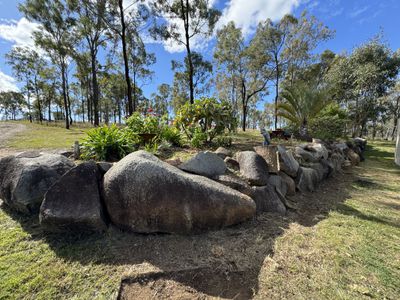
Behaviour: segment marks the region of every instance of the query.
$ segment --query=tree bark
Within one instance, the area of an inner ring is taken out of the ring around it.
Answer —
[[[124,66],[125,74],[125,78],[127,86],[128,108],[128,116],[132,115],[135,110],[136,112],[136,107],[132,100],[132,89],[129,72],[129,64],[127,52],[126,41],[126,26],[124,17],[123,4],[123,0],[118,0],[119,7],[120,13],[121,29],[122,27],[121,34],[121,40],[123,51]]]
[[[278,124],[278,108],[279,90],[279,78],[280,72],[279,65],[277,57],[275,57],[276,69],[276,74],[275,91],[275,102],[274,100],[275,106],[275,120],[274,125],[276,131]]]
[[[68,107],[68,103],[66,91],[66,85],[65,70],[65,66],[63,62],[61,64],[62,82],[62,91],[64,104],[65,114],[65,128],[68,129],[70,128],[69,120]]]
[[[91,46],[91,62],[92,76],[93,96],[94,116],[94,124],[95,126],[99,126],[99,110],[98,106],[99,102],[99,88],[97,78],[96,56],[96,51]]]
[[[186,0],[186,10],[183,3],[183,0],[181,0],[182,13],[183,17],[185,32],[186,48],[189,67],[188,74],[189,72],[189,90],[190,94],[189,95],[190,103],[193,104],[194,102],[194,81],[193,83],[194,70],[192,58],[191,53],[190,45],[189,26],[189,11],[190,9],[189,4],[189,0]]]
[[[396,145],[395,158],[395,162],[399,167],[400,165],[400,119],[398,119],[397,124],[397,140]]]

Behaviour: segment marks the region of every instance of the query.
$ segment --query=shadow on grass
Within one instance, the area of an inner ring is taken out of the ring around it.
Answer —
[[[102,234],[47,234],[42,231],[36,218],[28,218],[10,211],[6,206],[2,208],[30,234],[32,239],[45,240],[56,254],[67,261],[78,262],[84,265],[97,264],[108,266],[133,266],[134,272],[122,281],[120,299],[133,299],[138,297],[138,289],[144,289],[147,282],[164,282],[168,280],[191,290],[192,296],[196,293],[217,297],[240,299],[250,299],[258,290],[258,277],[266,257],[273,255],[275,242],[293,222],[306,226],[313,226],[327,217],[330,211],[336,210],[343,214],[392,226],[399,227],[399,224],[372,216],[367,215],[343,203],[350,197],[349,192],[353,183],[364,188],[379,188],[375,182],[355,178],[353,174],[341,174],[322,183],[316,192],[299,194],[292,199],[297,203],[297,211],[290,210],[285,217],[270,213],[265,213],[246,223],[221,230],[190,236],[159,234],[147,235],[123,232],[111,226],[108,231]],[[138,274],[144,267],[138,268],[134,266],[148,263],[158,270],[147,274]],[[369,153],[375,157],[388,157],[389,155],[382,150],[369,149]],[[161,289],[166,285],[160,283]]]

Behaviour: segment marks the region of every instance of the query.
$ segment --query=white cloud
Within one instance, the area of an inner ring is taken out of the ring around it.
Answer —
[[[30,22],[23,16],[19,21],[13,20],[6,20],[2,19],[0,26],[0,38],[8,41],[13,43],[18,46],[34,47],[34,42],[32,36],[33,31],[37,30],[39,26],[37,23]]]
[[[3,91],[19,91],[19,90],[15,83],[16,81],[14,78],[4,73],[0,70],[0,92]]]
[[[301,0],[230,0],[224,10],[218,26],[226,25],[230,21],[234,21],[236,25],[242,29],[244,35],[248,35],[254,32],[259,22],[263,21],[269,18],[273,21],[276,21],[280,19],[286,14],[291,13],[294,9],[300,5]]]
[[[354,11],[351,14],[350,12],[350,17],[353,18],[355,18],[362,14],[368,10],[370,6],[365,6],[360,8],[359,8]]]

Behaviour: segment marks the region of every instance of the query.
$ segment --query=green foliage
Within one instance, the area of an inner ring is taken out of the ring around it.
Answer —
[[[220,135],[222,136],[217,136],[214,141],[215,145],[217,146],[226,147],[230,147],[232,144],[232,137],[227,135]]]
[[[100,127],[88,131],[88,137],[84,141],[82,145],[82,153],[81,157],[86,160],[90,159],[110,161],[115,161],[120,159],[129,153],[133,151],[135,143],[137,143],[137,136],[128,130],[119,129],[114,123],[113,125]]]
[[[195,148],[201,148],[207,141],[207,135],[206,133],[201,131],[200,128],[196,128],[193,133],[192,137],[190,141],[191,146]]]
[[[198,144],[201,140],[203,143],[210,142],[217,136],[223,134],[227,130],[232,131],[236,129],[237,123],[236,119],[232,115],[232,108],[230,104],[226,102],[220,102],[213,98],[201,98],[200,100],[196,100],[193,104],[187,103],[182,106],[177,113],[175,121],[177,126],[181,128],[191,143]]]
[[[182,140],[182,136],[179,129],[175,128],[177,127],[164,126],[164,127],[161,134],[161,138],[162,140],[170,143],[175,146],[182,146],[183,142]]]
[[[343,109],[341,109],[339,105],[334,103],[328,105],[319,113],[315,117],[311,119],[309,124],[311,136],[319,139],[331,141],[344,136],[347,122],[349,121],[347,112]]]
[[[149,134],[154,134],[158,135],[162,132],[163,126],[163,124],[161,124],[161,119],[158,117],[152,115],[146,116],[145,116],[138,112],[134,112],[126,121],[126,123],[128,127],[133,133],[140,134],[148,133]]]

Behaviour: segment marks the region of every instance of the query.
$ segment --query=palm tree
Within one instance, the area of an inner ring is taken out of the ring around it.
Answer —
[[[302,83],[286,88],[282,91],[281,96],[284,100],[284,101],[278,104],[278,116],[282,117],[294,123],[299,130],[300,136],[303,137],[308,137],[308,126],[309,120],[319,113],[328,103],[326,91]]]

